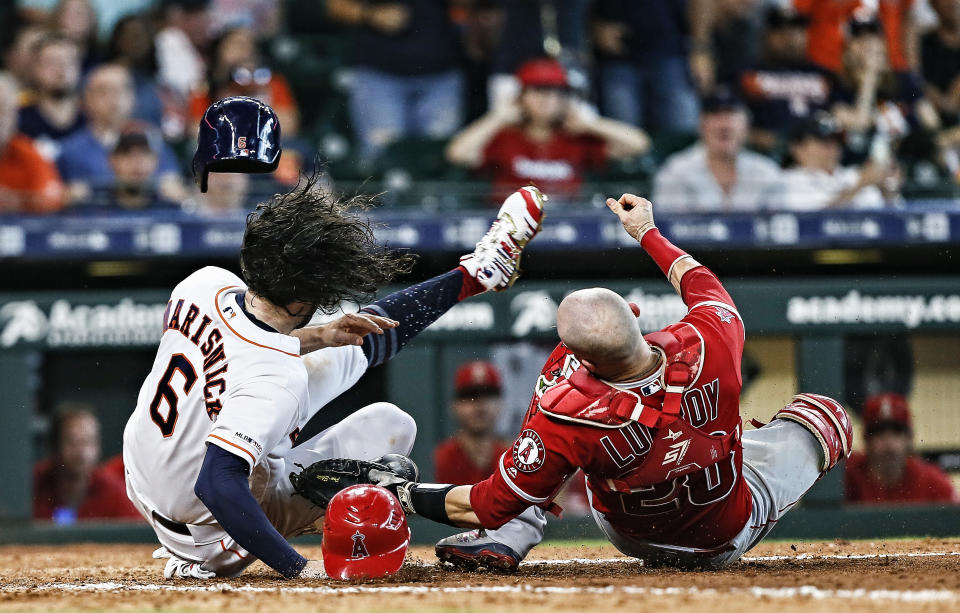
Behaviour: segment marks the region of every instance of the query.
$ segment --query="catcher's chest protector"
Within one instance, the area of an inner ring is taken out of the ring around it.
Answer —
[[[646,396],[614,387],[594,377],[584,368],[578,368],[567,378],[544,392],[539,402],[539,408],[546,415],[556,419],[599,428],[619,428],[634,422],[646,426],[650,435],[649,449],[641,463],[615,478],[590,475],[593,487],[625,493],[642,486],[659,483],[711,466],[729,457],[731,451],[739,448],[740,425],[731,434],[715,436],[700,431],[690,425],[680,414],[684,390],[696,381],[702,362],[702,340],[689,326],[675,325],[644,337],[650,345],[661,350],[665,358],[665,367],[658,383],[647,386]]]

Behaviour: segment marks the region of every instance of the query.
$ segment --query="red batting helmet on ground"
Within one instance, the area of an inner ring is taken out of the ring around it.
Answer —
[[[403,562],[409,545],[410,533],[406,517],[397,499],[384,487],[362,484],[346,488],[334,496],[327,508],[324,521],[322,546],[324,567],[330,578],[343,579],[375,578],[397,573]]]

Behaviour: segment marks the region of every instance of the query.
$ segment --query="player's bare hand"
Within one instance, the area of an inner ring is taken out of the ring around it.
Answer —
[[[496,120],[497,124],[505,126],[520,123],[523,113],[517,100],[510,100],[499,104],[490,111],[491,116]]]
[[[594,129],[597,122],[598,115],[590,106],[583,102],[577,101],[573,101],[568,105],[568,109],[563,122],[563,130],[571,134],[585,134],[589,133]]]
[[[647,231],[655,227],[654,222],[651,202],[641,197],[631,194],[623,194],[618,201],[609,197],[606,202],[608,207],[620,220],[628,234],[639,241]]]
[[[301,343],[301,355],[324,348],[354,345],[361,345],[366,334],[383,334],[384,330],[397,327],[399,323],[392,319],[365,313],[350,313],[328,323],[316,326],[296,330],[290,334],[300,339]]]

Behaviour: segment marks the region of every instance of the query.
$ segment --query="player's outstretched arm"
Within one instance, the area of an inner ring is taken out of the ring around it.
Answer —
[[[318,506],[326,507],[338,492],[355,485],[365,483],[381,486],[391,491],[397,498],[405,512],[410,515],[419,515],[427,519],[452,526],[466,528],[496,528],[495,524],[486,526],[475,511],[471,497],[474,485],[419,483],[416,476],[382,463],[342,458],[320,460],[289,475],[296,494],[306,498]],[[510,498],[504,513],[497,517],[501,525],[527,508],[530,504]]]
[[[681,281],[685,273],[702,265],[688,254],[671,243],[659,233],[654,222],[653,205],[649,200],[632,194],[624,194],[617,200],[608,197],[606,204],[611,211],[618,216],[627,233],[636,239],[662,270],[677,293],[682,295]]]
[[[713,273],[690,255],[674,245],[661,234],[654,223],[653,206],[650,201],[632,194],[624,194],[617,200],[608,197],[606,203],[612,212],[617,215],[627,232],[636,239],[664,273],[671,284],[687,305],[692,308],[697,305],[710,304],[710,301],[718,301],[724,306],[733,307],[733,300]]]
[[[301,574],[310,563],[294,550],[270,522],[250,490],[248,481],[249,465],[245,460],[214,445],[209,445],[194,489],[196,494],[225,531],[242,547],[285,577],[292,578]],[[316,571],[315,564],[310,567],[312,577]]]
[[[486,291],[503,291],[511,286],[519,275],[520,260],[525,247],[539,232],[544,215],[545,196],[534,186],[524,186],[506,198],[489,230],[477,244],[473,252],[462,257],[456,269],[385,297],[363,308],[361,312],[397,320],[400,324],[383,335],[367,335],[363,342],[363,349],[368,358],[369,366],[376,366],[391,358],[408,342],[460,301]]]
[[[430,483],[421,483],[407,480],[393,473],[373,470],[369,475],[371,482],[391,490],[397,497],[404,511],[409,515],[418,515],[436,522],[457,527],[474,529],[487,528],[495,528],[499,526],[485,526],[476,513],[471,502],[471,492],[474,486]],[[520,513],[524,509],[520,509],[516,514]]]

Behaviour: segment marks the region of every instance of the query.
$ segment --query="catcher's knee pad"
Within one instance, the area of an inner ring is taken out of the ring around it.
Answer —
[[[795,422],[806,428],[817,440],[823,448],[824,461],[820,468],[822,473],[831,469],[842,459],[850,455],[852,448],[852,426],[847,412],[839,402],[829,397],[816,394],[802,393],[796,395],[791,403],[787,405],[775,415],[773,419],[783,419]]]

